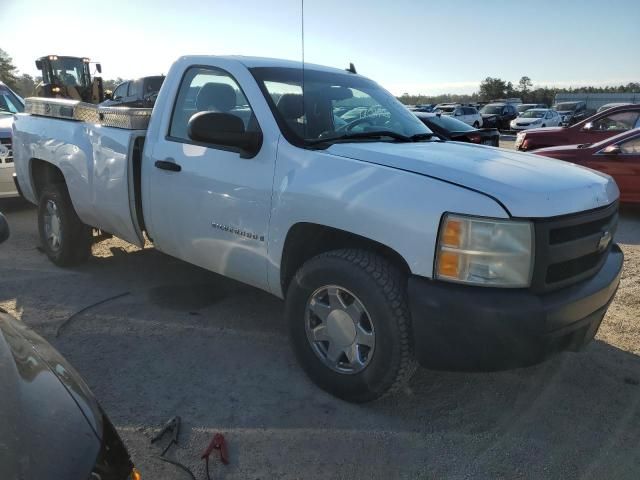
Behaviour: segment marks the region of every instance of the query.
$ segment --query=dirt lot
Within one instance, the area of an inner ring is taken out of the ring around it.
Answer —
[[[639,478],[640,467],[640,209],[624,209],[617,239],[627,256],[622,285],[596,340],[582,353],[568,353],[536,367],[494,374],[460,374],[419,371],[405,393],[365,406],[350,405],[326,395],[309,382],[297,366],[285,334],[282,303],[268,294],[233,282],[161,254],[152,249],[139,250],[114,239],[95,245],[93,258],[83,267],[67,270],[56,268],[39,252],[34,209],[21,203],[1,203],[13,230],[11,239],[0,247],[0,304],[51,341],[81,371],[121,434],[146,479],[187,479],[186,474],[153,458],[160,450],[148,442],[157,427],[176,413],[185,422],[175,458],[191,467],[199,478],[205,478],[199,456],[214,432],[224,432],[230,444],[231,463],[227,468],[214,461],[215,479],[425,478]],[[89,309],[65,322],[71,315],[96,302],[121,294],[125,295]]]

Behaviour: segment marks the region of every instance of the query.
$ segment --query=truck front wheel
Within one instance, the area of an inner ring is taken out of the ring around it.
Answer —
[[[82,223],[75,211],[65,185],[61,184],[53,184],[46,187],[40,196],[38,212],[38,222],[39,234],[43,250],[54,264],[63,267],[75,265],[86,261],[91,252],[92,234],[90,227]]]
[[[293,347],[299,360],[309,377],[324,390],[347,401],[358,402],[370,401],[397,390],[406,384],[416,370],[411,333],[411,325],[406,295],[406,279],[393,264],[376,254],[364,250],[346,249],[328,252],[317,256],[306,262],[295,275],[288,289],[286,311]]]

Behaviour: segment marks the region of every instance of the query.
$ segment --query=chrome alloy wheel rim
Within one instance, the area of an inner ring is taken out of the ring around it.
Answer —
[[[61,225],[61,220],[58,208],[56,204],[53,200],[48,200],[46,205],[44,217],[44,224],[45,238],[50,248],[54,251],[60,250],[62,230]]]
[[[345,374],[353,374],[361,372],[370,362],[373,357],[375,346],[375,330],[370,316],[362,303],[351,291],[338,286],[331,285],[321,287],[314,291],[307,304],[305,312],[305,327],[307,338],[314,352],[325,365],[334,371]]]

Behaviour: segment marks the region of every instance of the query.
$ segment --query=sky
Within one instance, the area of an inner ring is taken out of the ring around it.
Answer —
[[[488,76],[498,77],[516,84],[522,75],[530,76],[535,86],[617,85],[640,81],[640,0],[474,0],[305,0],[304,5],[304,58],[306,62],[345,68],[353,61],[358,72],[375,80],[396,95],[411,94],[471,93],[477,91],[480,81]],[[0,0],[0,12],[4,20],[0,36],[0,48],[8,52],[21,73],[37,74],[33,60],[47,54],[88,57],[102,64],[104,78],[129,78],[166,73],[176,57],[189,54],[236,54],[302,60],[302,0],[113,0],[97,3],[84,0]]]

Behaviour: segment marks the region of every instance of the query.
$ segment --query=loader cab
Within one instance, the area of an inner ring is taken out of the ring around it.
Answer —
[[[42,81],[37,87],[37,96],[53,98],[65,98],[92,103],[99,103],[104,100],[102,77],[97,77],[92,80],[90,68],[91,64],[88,58],[49,55],[36,60],[36,68],[41,71]],[[101,74],[101,65],[96,62],[95,67],[97,72]]]

